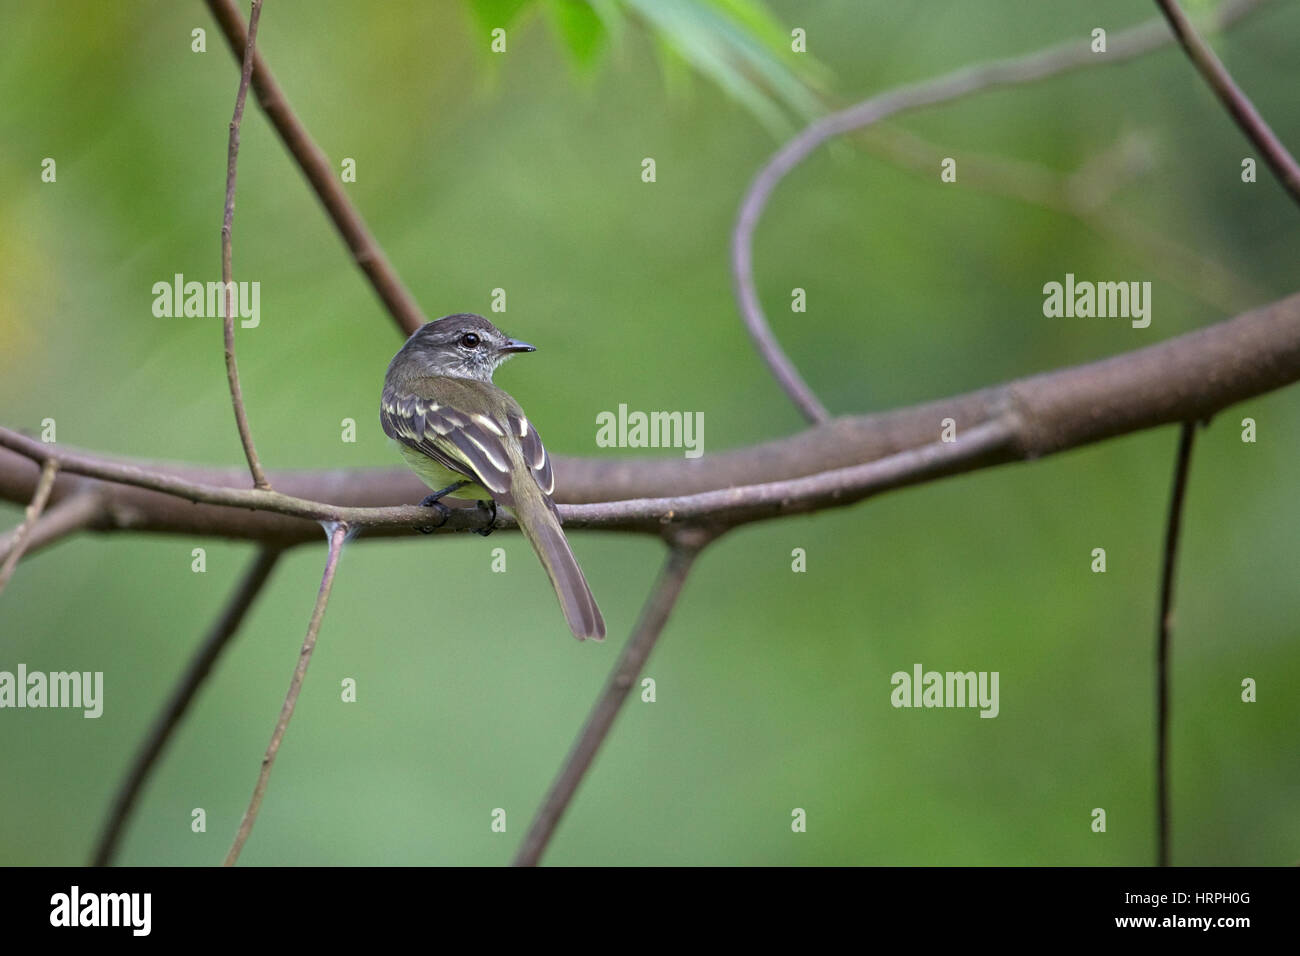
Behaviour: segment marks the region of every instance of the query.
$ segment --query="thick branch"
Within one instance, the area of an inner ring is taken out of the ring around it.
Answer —
[[[802,477],[817,477],[915,449],[916,457],[858,477],[870,493],[1012,460],[1028,460],[1146,428],[1207,417],[1232,404],[1300,380],[1300,294],[1271,305],[1152,346],[1086,365],[1050,372],[968,394],[880,414],[840,418],[788,438],[695,459],[556,459],[557,495],[565,525],[659,533],[676,521],[728,524],[848,503],[844,487],[803,486],[773,499],[769,486],[748,484],[755,474],[769,478],[769,485]],[[342,520],[367,527],[366,535],[401,534],[428,521],[428,511],[396,503],[420,500],[426,490],[408,471],[375,469],[278,473],[275,485],[292,495],[241,489],[242,471],[159,465],[149,472],[136,463],[81,454],[0,428],[0,454],[0,497],[25,503],[32,496],[34,471],[27,459],[42,461],[57,454],[63,471],[106,479],[116,484],[98,483],[114,529],[231,537],[287,546],[316,538],[319,520]],[[985,424],[1011,430],[983,449],[959,442],[937,460],[923,447],[933,442],[945,417],[955,419],[960,437]],[[469,530],[483,526],[484,515],[455,508],[445,530]],[[56,481],[52,501],[86,483],[62,476]],[[663,488],[678,492],[677,498],[660,498]],[[693,497],[708,492],[716,494],[704,504]],[[513,526],[502,513],[501,527]]]

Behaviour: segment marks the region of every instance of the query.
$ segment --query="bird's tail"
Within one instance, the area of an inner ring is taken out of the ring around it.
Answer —
[[[575,637],[579,639],[591,638],[599,641],[604,639],[606,632],[604,620],[564,534],[553,506],[548,500],[513,503],[520,526],[532,545],[547,572],[567,621]],[[519,514],[521,504],[528,509],[528,515]]]

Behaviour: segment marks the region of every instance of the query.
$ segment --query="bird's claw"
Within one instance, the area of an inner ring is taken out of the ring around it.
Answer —
[[[480,500],[475,504],[478,510],[490,512],[490,519],[488,524],[485,528],[473,530],[475,533],[486,538],[496,528],[497,506],[495,500],[488,502]]]
[[[432,494],[425,497],[419,504],[423,507],[435,508],[439,514],[441,519],[437,525],[426,527],[420,527],[416,529],[419,533],[426,534],[430,534],[445,524],[451,514],[450,509],[439,501],[439,495]]]

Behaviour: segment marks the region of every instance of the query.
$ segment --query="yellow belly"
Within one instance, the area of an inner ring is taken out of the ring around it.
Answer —
[[[467,480],[463,474],[455,472],[425,455],[403,444],[399,444],[399,450],[408,467],[427,485],[434,491],[438,491],[458,481]],[[492,500],[492,495],[486,488],[475,482],[448,494],[447,497],[471,500]]]

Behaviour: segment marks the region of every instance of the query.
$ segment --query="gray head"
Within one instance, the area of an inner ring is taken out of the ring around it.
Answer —
[[[425,324],[410,337],[394,359],[393,363],[414,361],[417,367],[429,373],[491,382],[493,372],[502,362],[518,353],[536,351],[534,346],[508,337],[482,316],[466,313],[450,315]]]

